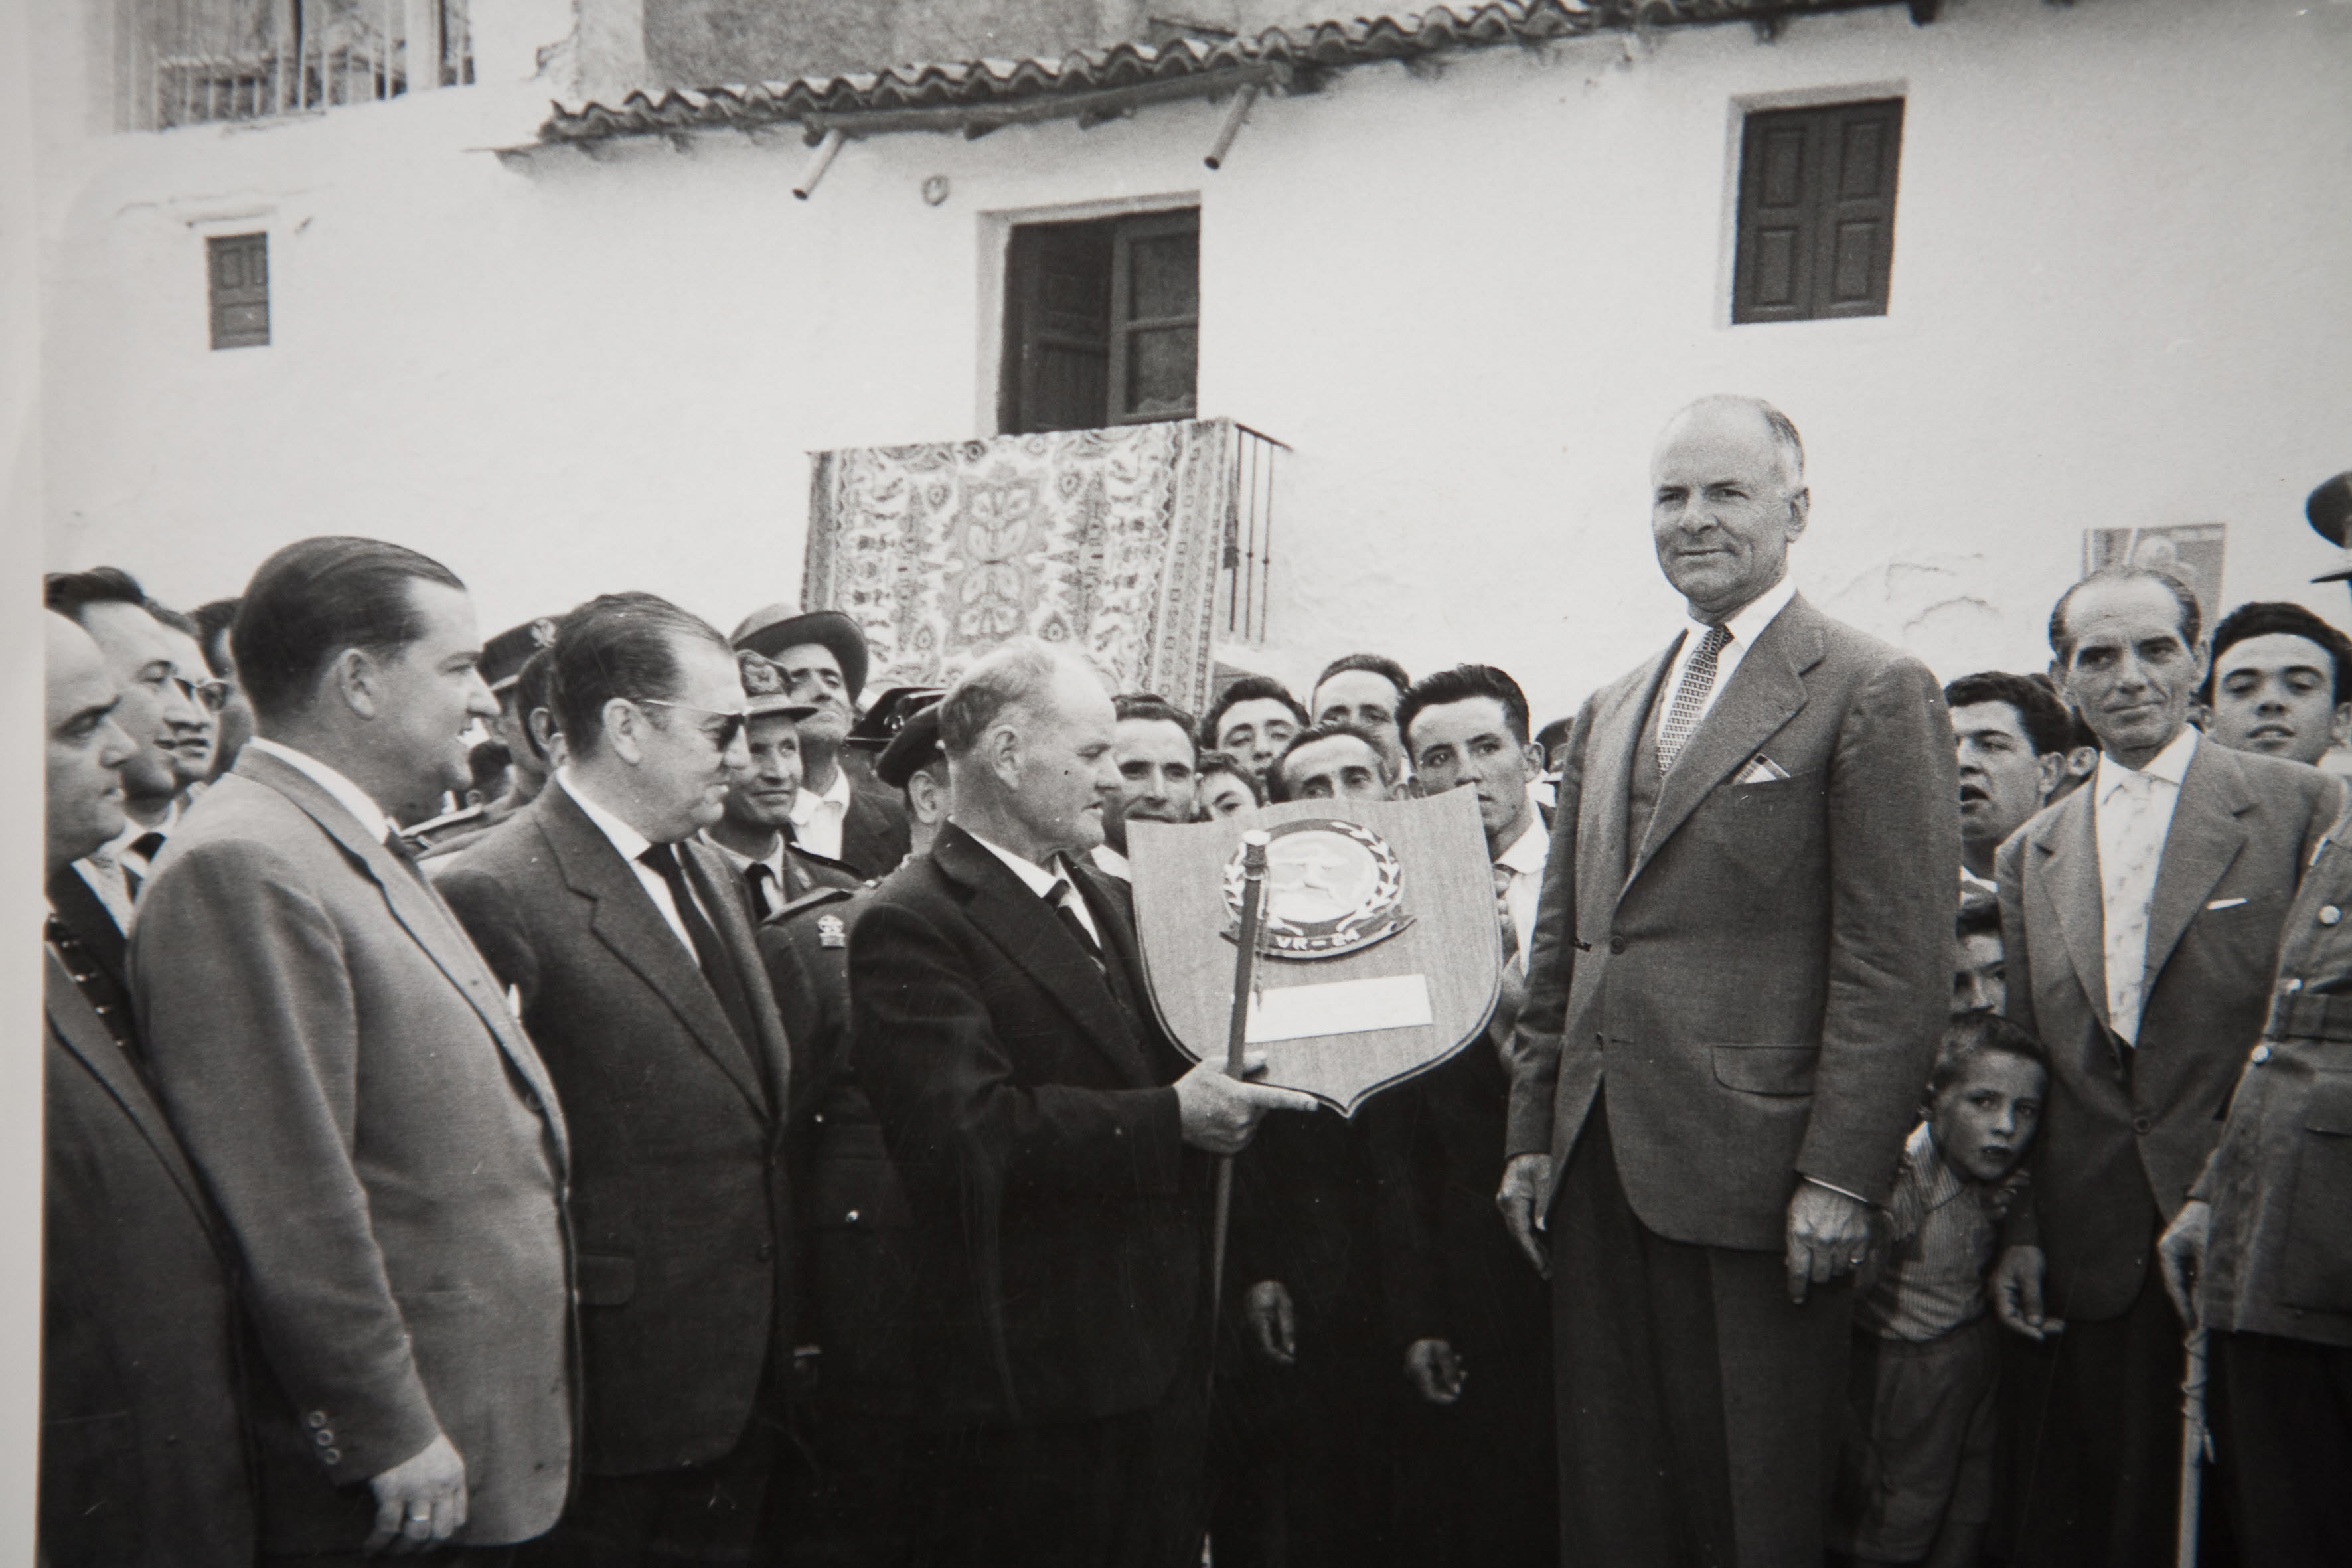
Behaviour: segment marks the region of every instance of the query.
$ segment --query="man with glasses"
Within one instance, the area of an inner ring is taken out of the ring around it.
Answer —
[[[229,693],[226,683],[212,677],[204,656],[197,623],[177,611],[152,605],[150,609],[173,650],[173,684],[182,698],[184,711],[171,717],[165,741],[172,753],[173,773],[181,787],[174,802],[174,810],[192,803],[218,771],[220,717]]]
[[[788,1084],[786,1043],[737,878],[701,832],[719,820],[731,776],[748,767],[746,698],[734,653],[715,628],[650,594],[622,594],[589,600],[556,625],[551,700],[569,758],[530,806],[435,867],[437,883],[486,954],[546,1061],[570,1122],[585,1411],[582,1483],[548,1550],[560,1562],[716,1563],[749,1561],[782,1447],[783,1392],[792,1363],[785,1257],[790,1213],[781,1153]]]

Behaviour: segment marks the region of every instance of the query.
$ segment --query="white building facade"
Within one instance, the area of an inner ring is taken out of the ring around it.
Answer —
[[[806,201],[803,125],[698,98],[622,104],[632,58],[603,47],[586,0],[473,0],[470,84],[244,122],[121,132],[110,35],[70,6],[37,25],[43,145],[41,504],[49,566],[122,563],[179,605],[234,593],[269,549],[321,531],[397,538],[446,561],[474,585],[487,631],[624,586],[664,593],[721,625],[800,589],[812,451],[997,434],[1012,234],[1024,224],[1198,208],[1197,405],[1281,439],[1265,637],[1227,647],[1226,660],[1304,683],[1332,655],[1375,648],[1419,671],[1470,658],[1511,669],[1549,718],[1664,642],[1678,621],[1645,530],[1649,443],[1681,402],[1719,389],[1769,396],[1803,428],[1815,505],[1794,572],[1817,604],[1956,674],[2041,666],[2049,604],[2082,566],[2084,529],[2228,525],[2225,599],[2297,598],[2343,622],[2342,588],[2307,583],[2336,556],[2301,520],[2305,493],[2352,462],[2352,6],[2340,0],[1954,0],[1923,23],[1905,5],[1751,7],[1763,20],[1648,27],[1509,7],[1501,37],[1301,73],[1255,99],[1220,169],[1203,166],[1236,100],[1196,96],[963,133],[884,130],[847,142]],[[1744,129],[1754,113],[1890,100],[1902,104],[1884,313],[1734,323]],[[208,241],[266,235],[267,346],[214,348]]]

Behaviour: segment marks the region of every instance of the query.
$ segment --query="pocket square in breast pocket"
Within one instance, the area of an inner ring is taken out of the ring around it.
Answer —
[[[2249,900],[2243,897],[2234,897],[2212,900],[2204,907],[2208,912],[2220,911],[2244,905]]]
[[[1742,785],[1787,781],[1790,776],[1787,772],[1767,756],[1760,752],[1753,757],[1735,782]]]

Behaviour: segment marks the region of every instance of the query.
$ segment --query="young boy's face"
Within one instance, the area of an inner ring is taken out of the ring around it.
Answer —
[[[2039,1065],[2005,1051],[1986,1051],[1978,1056],[1958,1079],[1937,1095],[1930,1108],[1931,1132],[1945,1162],[1963,1177],[1981,1183],[1997,1183],[2008,1175],[2030,1145],[2040,1119],[2045,1089],[2045,1070]]]

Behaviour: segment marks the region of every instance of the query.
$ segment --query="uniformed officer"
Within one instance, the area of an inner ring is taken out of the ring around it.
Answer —
[[[908,1548],[902,1499],[904,1450],[914,1413],[907,1325],[913,1285],[906,1199],[849,1058],[846,954],[849,930],[869,900],[868,890],[817,886],[789,902],[757,932],[793,1052],[792,1146],[796,1165],[800,1362],[809,1391],[807,1450],[814,1461],[806,1496],[784,1510],[794,1557],[845,1563],[894,1563]],[[945,776],[934,702],[901,726],[876,764],[877,778],[906,796],[916,856],[926,853],[944,812]]]

